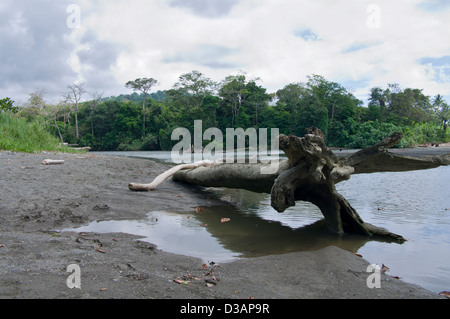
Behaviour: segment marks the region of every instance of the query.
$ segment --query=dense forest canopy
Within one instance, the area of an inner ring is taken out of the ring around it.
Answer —
[[[362,148],[373,144],[396,131],[402,132],[405,136],[399,147],[406,147],[428,142],[445,142],[450,140],[448,126],[450,117],[449,104],[439,95],[433,97],[425,96],[420,88],[402,88],[397,84],[388,84],[385,88],[375,87],[368,92],[367,106],[344,87],[319,75],[308,76],[305,82],[291,83],[271,94],[260,83],[260,78],[252,79],[243,74],[228,76],[218,84],[198,71],[193,71],[182,75],[170,90],[155,90],[157,80],[150,78],[137,79],[123,84],[133,92],[113,97],[103,97],[97,93],[88,93],[89,89],[80,84],[75,95],[73,91],[74,85],[67,86],[67,93],[72,92],[72,99],[66,98],[56,105],[47,103],[43,91],[31,93],[28,102],[20,107],[17,116],[25,117],[30,121],[44,119],[50,131],[62,141],[83,146],[89,146],[94,150],[170,150],[178,141],[171,141],[171,133],[175,128],[184,127],[193,132],[194,120],[203,120],[203,128],[216,127],[225,133],[226,128],[279,128],[280,134],[303,136],[305,128],[315,125],[325,133],[328,145],[337,147]],[[3,99],[2,109],[12,108],[10,100]],[[139,87],[145,83],[148,87]]]

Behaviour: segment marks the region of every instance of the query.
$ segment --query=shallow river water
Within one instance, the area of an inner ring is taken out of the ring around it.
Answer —
[[[406,238],[407,242],[403,244],[381,242],[354,235],[337,237],[324,230],[322,213],[314,206],[305,202],[300,202],[283,213],[277,213],[270,205],[270,195],[232,189],[212,188],[206,190],[207,196],[223,199],[224,205],[220,206],[193,208],[192,212],[179,212],[157,211],[149,212],[147,218],[142,220],[99,221],[75,230],[86,232],[122,232],[143,236],[143,240],[156,244],[162,250],[199,257],[205,261],[226,262],[241,258],[298,251],[315,250],[334,245],[358,254],[371,263],[389,267],[387,274],[400,277],[404,281],[417,284],[437,293],[450,289],[450,166],[420,171],[353,175],[350,180],[337,184],[337,189],[351,204],[365,221],[385,228]],[[141,152],[137,153],[108,153],[111,154],[144,157],[170,162],[170,152]]]

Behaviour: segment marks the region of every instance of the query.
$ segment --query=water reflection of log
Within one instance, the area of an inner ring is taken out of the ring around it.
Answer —
[[[336,237],[327,230],[325,219],[320,219],[313,223],[296,229],[284,225],[280,222],[266,220],[262,218],[256,213],[241,210],[233,205],[223,205],[225,206],[201,207],[198,213],[195,213],[195,217],[208,231],[214,237],[227,249],[240,254],[244,257],[251,257],[292,252],[297,251],[313,251],[330,246],[336,246],[352,252],[356,252],[369,241],[374,239],[370,237],[353,234],[345,234],[344,236]],[[229,218],[229,222],[221,222],[221,218]]]

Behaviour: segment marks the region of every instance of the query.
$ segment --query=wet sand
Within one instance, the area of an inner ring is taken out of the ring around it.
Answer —
[[[195,212],[196,206],[223,205],[206,191],[168,180],[153,192],[133,192],[128,189],[128,182],[148,183],[171,166],[143,159],[89,154],[31,154],[0,152],[0,298],[36,299],[73,298],[88,299],[92,298],[183,299],[264,299],[388,298],[442,298],[418,286],[410,284],[381,273],[381,288],[368,289],[367,283],[369,263],[360,257],[336,247],[329,247],[313,252],[299,252],[238,260],[230,263],[206,265],[199,259],[185,255],[178,255],[165,252],[133,235],[121,233],[90,233],[60,232],[60,230],[88,224],[93,221],[144,218],[149,211],[164,210]],[[81,274],[81,289],[67,287],[67,279],[71,275],[66,268],[72,264],[79,265]],[[41,165],[43,159],[65,160],[61,165]]]

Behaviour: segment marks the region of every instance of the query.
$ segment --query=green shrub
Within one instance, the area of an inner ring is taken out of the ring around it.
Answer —
[[[33,152],[49,151],[76,152],[67,147],[61,146],[61,142],[47,130],[46,124],[41,119],[37,118],[30,122],[25,119],[13,114],[10,112],[4,112],[2,117],[0,117],[0,149],[11,151],[32,153]]]

